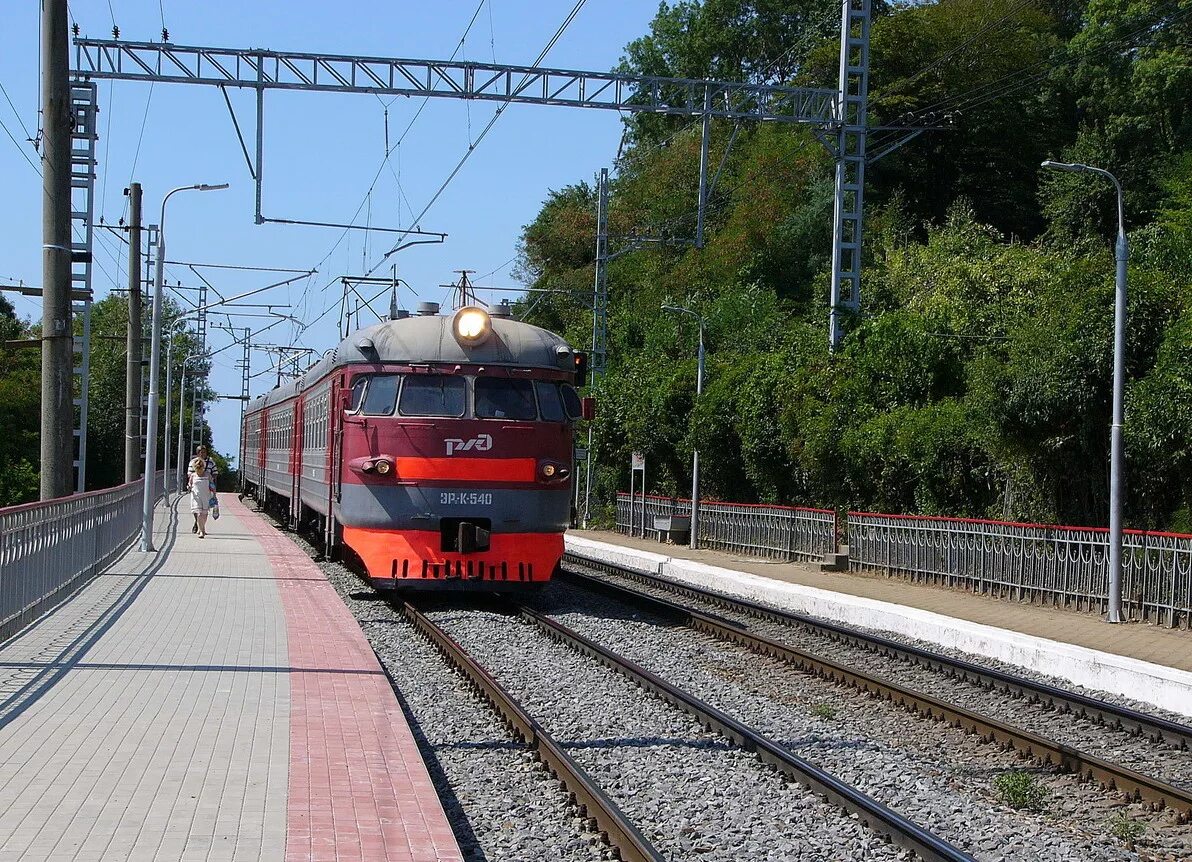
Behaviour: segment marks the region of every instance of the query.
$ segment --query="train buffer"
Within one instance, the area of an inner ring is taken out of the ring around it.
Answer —
[[[25,860],[340,859],[461,860],[460,851],[394,692],[358,626],[319,568],[282,534],[230,495],[221,495],[221,516],[204,540],[191,533],[189,512],[158,508],[155,555],[128,550],[67,600],[0,644],[0,857]]]

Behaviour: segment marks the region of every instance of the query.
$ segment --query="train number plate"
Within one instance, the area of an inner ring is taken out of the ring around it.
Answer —
[[[460,505],[491,506],[493,501],[493,494],[481,492],[441,492],[440,497],[440,505]]]

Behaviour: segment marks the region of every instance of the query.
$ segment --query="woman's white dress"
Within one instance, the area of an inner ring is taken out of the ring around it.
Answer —
[[[191,475],[190,488],[190,507],[192,512],[208,511],[212,492],[210,478],[206,476]]]

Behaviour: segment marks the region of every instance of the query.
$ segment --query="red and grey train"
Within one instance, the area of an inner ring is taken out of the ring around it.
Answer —
[[[501,589],[545,583],[556,570],[563,552],[563,534],[571,519],[575,423],[586,407],[574,388],[584,380],[586,357],[553,333],[510,318],[506,304],[491,310],[468,306],[447,317],[434,303],[423,303],[415,317],[399,312],[397,318],[357,331],[328,353],[303,376],[251,402],[246,409],[241,457],[244,491],[303,528],[315,527],[331,553],[351,552],[361,563],[376,588]]]

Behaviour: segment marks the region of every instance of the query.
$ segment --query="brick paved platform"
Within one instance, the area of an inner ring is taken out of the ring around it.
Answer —
[[[316,566],[288,539],[228,495],[221,495],[222,516],[204,541],[191,534],[187,512],[178,528],[175,516],[161,511],[157,526],[158,554],[129,553],[65,604],[0,647],[0,860],[457,860],[462,859],[395,696],[353,618]]]

